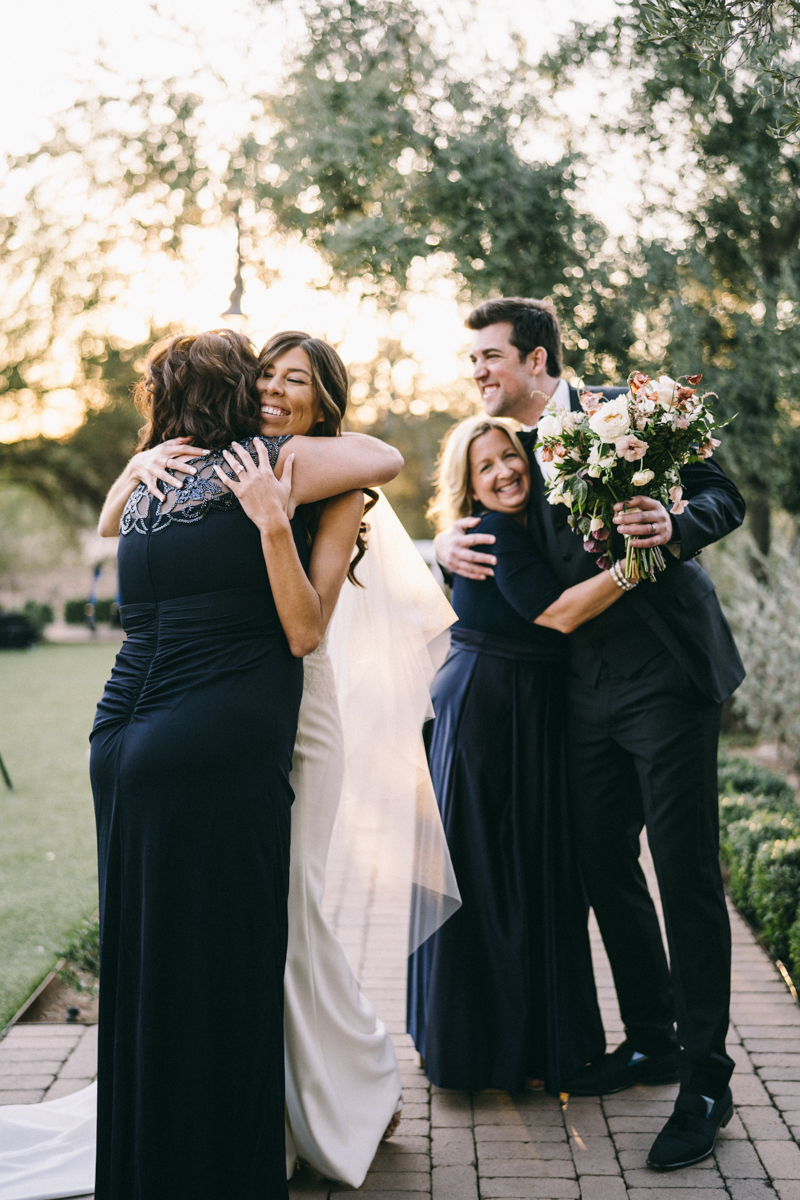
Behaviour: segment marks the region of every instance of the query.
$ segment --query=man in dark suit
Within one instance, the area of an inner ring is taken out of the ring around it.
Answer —
[[[743,679],[744,670],[710,578],[695,560],[701,550],[741,525],[745,509],[739,492],[716,464],[708,461],[682,469],[685,511],[675,516],[649,496],[635,499],[639,512],[617,511],[613,550],[622,557],[627,536],[642,547],[663,546],[667,566],[654,583],[645,582],[627,592],[617,604],[570,635],[570,684],[569,768],[573,825],[581,868],[611,964],[627,1038],[618,1049],[584,1068],[567,1086],[571,1094],[592,1095],[619,1091],[636,1083],[681,1081],[675,1110],[649,1152],[648,1166],[665,1171],[707,1158],[733,1110],[729,1081],[734,1066],[724,1047],[729,1018],[730,932],[719,866],[716,767],[721,705]],[[513,417],[527,429],[522,436],[531,458],[532,481],[528,528],[565,588],[595,573],[596,562],[567,524],[567,508],[548,504],[535,446],[535,428],[548,402],[578,410],[578,395],[561,377],[561,336],[555,312],[548,302],[516,298],[487,301],[470,313],[474,375],[488,413]],[[467,517],[436,538],[436,553],[445,570],[477,579],[492,574],[491,536],[469,533],[476,521]],[[639,837],[645,824],[662,898],[672,972],[668,966],[656,913],[639,861]],[[597,389],[612,397],[625,389]]]

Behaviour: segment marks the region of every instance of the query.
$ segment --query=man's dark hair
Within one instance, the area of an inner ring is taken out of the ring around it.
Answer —
[[[510,342],[518,351],[521,360],[538,347],[545,348],[547,355],[546,369],[549,376],[557,377],[561,375],[563,366],[561,332],[554,306],[550,301],[516,297],[487,300],[473,309],[466,320],[466,326],[473,330],[479,330],[498,323],[510,323],[512,327]]]

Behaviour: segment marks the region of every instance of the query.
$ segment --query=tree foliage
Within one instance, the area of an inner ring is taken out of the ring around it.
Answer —
[[[576,52],[587,61],[600,55],[629,72],[630,98],[624,122],[613,131],[635,139],[643,157],[642,176],[646,181],[643,220],[652,227],[662,224],[666,210],[679,215],[684,231],[678,235],[638,238],[628,291],[629,303],[638,312],[642,336],[635,349],[652,366],[676,374],[703,371],[704,384],[719,394],[722,413],[737,418],[726,432],[721,456],[748,497],[754,534],[762,550],[769,549],[769,505],[778,504],[800,513],[800,328],[796,319],[800,293],[800,156],[795,146],[770,136],[781,102],[768,98],[755,111],[747,87],[736,78],[713,82],[697,60],[686,56],[676,43],[664,44],[656,55],[646,49],[645,37],[620,20],[602,30],[580,27],[549,66],[556,81],[572,70]]]
[[[142,254],[156,250],[174,256],[180,252],[186,229],[204,221],[200,196],[213,177],[200,149],[202,126],[196,114],[200,98],[167,82],[160,91],[142,89],[130,97],[98,96],[86,99],[55,121],[51,135],[30,152],[9,160],[0,198],[0,271],[5,285],[0,296],[0,398],[13,399],[15,393],[30,392],[39,397],[54,387],[70,385],[80,374],[80,343],[104,333],[102,313],[122,300],[131,274],[142,265]]]
[[[121,472],[134,450],[142,420],[133,403],[132,391],[142,359],[149,345],[159,334],[154,331],[153,338],[139,346],[121,347],[107,339],[81,361],[81,372],[85,386],[91,389],[92,400],[87,407],[83,422],[68,436],[61,439],[38,437],[0,444],[0,484],[21,484],[42,498],[67,519],[89,520],[99,511],[110,485]]]
[[[413,0],[349,0],[335,4],[322,0],[308,10],[308,37],[282,96],[262,97],[265,114],[277,126],[268,156],[254,156],[249,143],[241,148],[252,174],[248,182],[259,202],[270,207],[282,229],[298,232],[317,247],[339,276],[359,280],[363,289],[392,304],[407,285],[415,263],[439,254],[459,275],[464,296],[473,301],[497,294],[554,296],[563,314],[568,363],[583,373],[604,378],[624,371],[630,331],[604,252],[607,231],[576,203],[582,160],[571,151],[555,164],[530,160],[522,151],[533,121],[541,115],[536,101],[535,73],[521,56],[514,69],[489,71],[481,84],[460,77],[451,64],[435,55],[423,14]]]
[[[800,29],[800,0],[643,0],[640,9],[652,41],[659,46],[672,39],[699,61],[703,69],[715,80],[730,80],[744,69],[748,71],[756,109],[769,102],[773,110],[775,123],[771,128],[775,135],[783,137],[800,131],[800,101],[798,97],[800,71],[795,42]]]
[[[657,23],[726,12],[743,54],[750,34],[741,21],[768,9],[775,37],[783,36],[800,0],[775,0],[774,6],[734,0],[636,0],[631,13],[603,28],[575,27],[556,55],[531,66],[520,44],[515,65],[467,78],[439,50],[416,0],[304,0],[307,34],[280,93],[254,97],[251,120],[238,146],[216,147],[203,124],[200,96],[174,83],[88,99],[60,121],[36,151],[12,161],[0,191],[3,239],[0,243],[0,401],[72,385],[86,400],[86,421],[66,440],[33,439],[0,448],[0,472],[55,499],[59,489],[74,503],[94,508],[132,445],[136,421],[126,391],[138,348],[125,351],[109,339],[105,315],[122,300],[130,274],[153,252],[178,258],[189,231],[235,210],[242,222],[244,252],[259,260],[259,239],[276,228],[317,247],[333,271],[332,288],[353,280],[385,307],[399,306],[424,273],[453,272],[465,301],[501,294],[551,296],[563,321],[566,363],[590,382],[620,381],[633,364],[679,373],[701,371],[727,415],[738,414],[724,442],[725,461],[748,495],[761,549],[768,547],[770,504],[800,513],[800,347],[796,315],[800,280],[800,163],[791,139],[772,136],[786,121],[787,96],[764,86],[754,106],[755,68],[709,73],[711,60],[685,28]],[[538,161],[530,150],[532,133],[547,116],[547,82],[555,91],[594,66],[630,88],[626,114],[607,134],[634,140],[642,156],[646,195],[641,228],[655,229],[665,208],[680,214],[682,233],[641,234],[625,248],[614,244],[580,199],[587,163],[567,144],[559,162]],[[384,404],[378,378],[397,353],[383,350],[364,383],[385,436],[395,437],[406,401],[399,393]]]

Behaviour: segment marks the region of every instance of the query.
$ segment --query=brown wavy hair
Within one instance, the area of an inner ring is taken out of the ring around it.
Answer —
[[[170,438],[187,435],[197,444],[211,450],[223,448],[233,441],[258,435],[261,425],[260,399],[255,385],[260,373],[256,351],[249,339],[229,328],[196,334],[171,336],[156,343],[148,354],[143,378],[134,391],[134,401],[147,422],[140,431],[137,450],[148,449]]]
[[[303,348],[309,360],[313,385],[322,407],[322,420],[308,432],[310,436],[336,437],[340,435],[349,397],[349,381],[346,367],[336,350],[327,343],[300,331],[284,331],[274,335],[266,342],[258,356],[259,376],[263,375],[266,369],[290,349]],[[322,502],[303,506],[299,510],[303,521],[308,542],[312,543],[320,522]],[[368,525],[362,520],[356,542],[356,552],[349,566],[347,577],[354,585],[361,586],[355,574],[355,569],[366,553]],[[377,503],[378,494],[371,489],[365,489],[365,514]]]

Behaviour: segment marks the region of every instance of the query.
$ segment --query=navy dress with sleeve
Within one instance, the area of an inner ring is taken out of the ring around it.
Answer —
[[[605,1039],[596,997],[587,927],[587,904],[572,849],[566,795],[564,682],[566,674],[566,637],[533,622],[563,591],[526,531],[511,515],[484,511],[478,531],[495,534],[495,578],[477,582],[456,576],[451,600],[460,620],[452,628],[451,651],[433,683],[434,719],[429,728],[430,769],[464,905],[409,959],[408,1026],[432,1083],[445,1088],[476,1091],[486,1088],[520,1091],[526,1079],[541,1078],[550,1092],[558,1093],[571,1074],[604,1051]]]
[[[91,768],[98,836],[101,938],[96,1200],[277,1200],[286,1196],[283,1003],[292,790],[289,780],[303,680],[302,660],[292,656],[272,598],[258,529],[212,469],[225,461],[216,451],[160,503],[139,486],[123,513],[119,553],[121,616],[127,635],[99,705],[92,735]],[[283,439],[265,439],[273,466]]]

